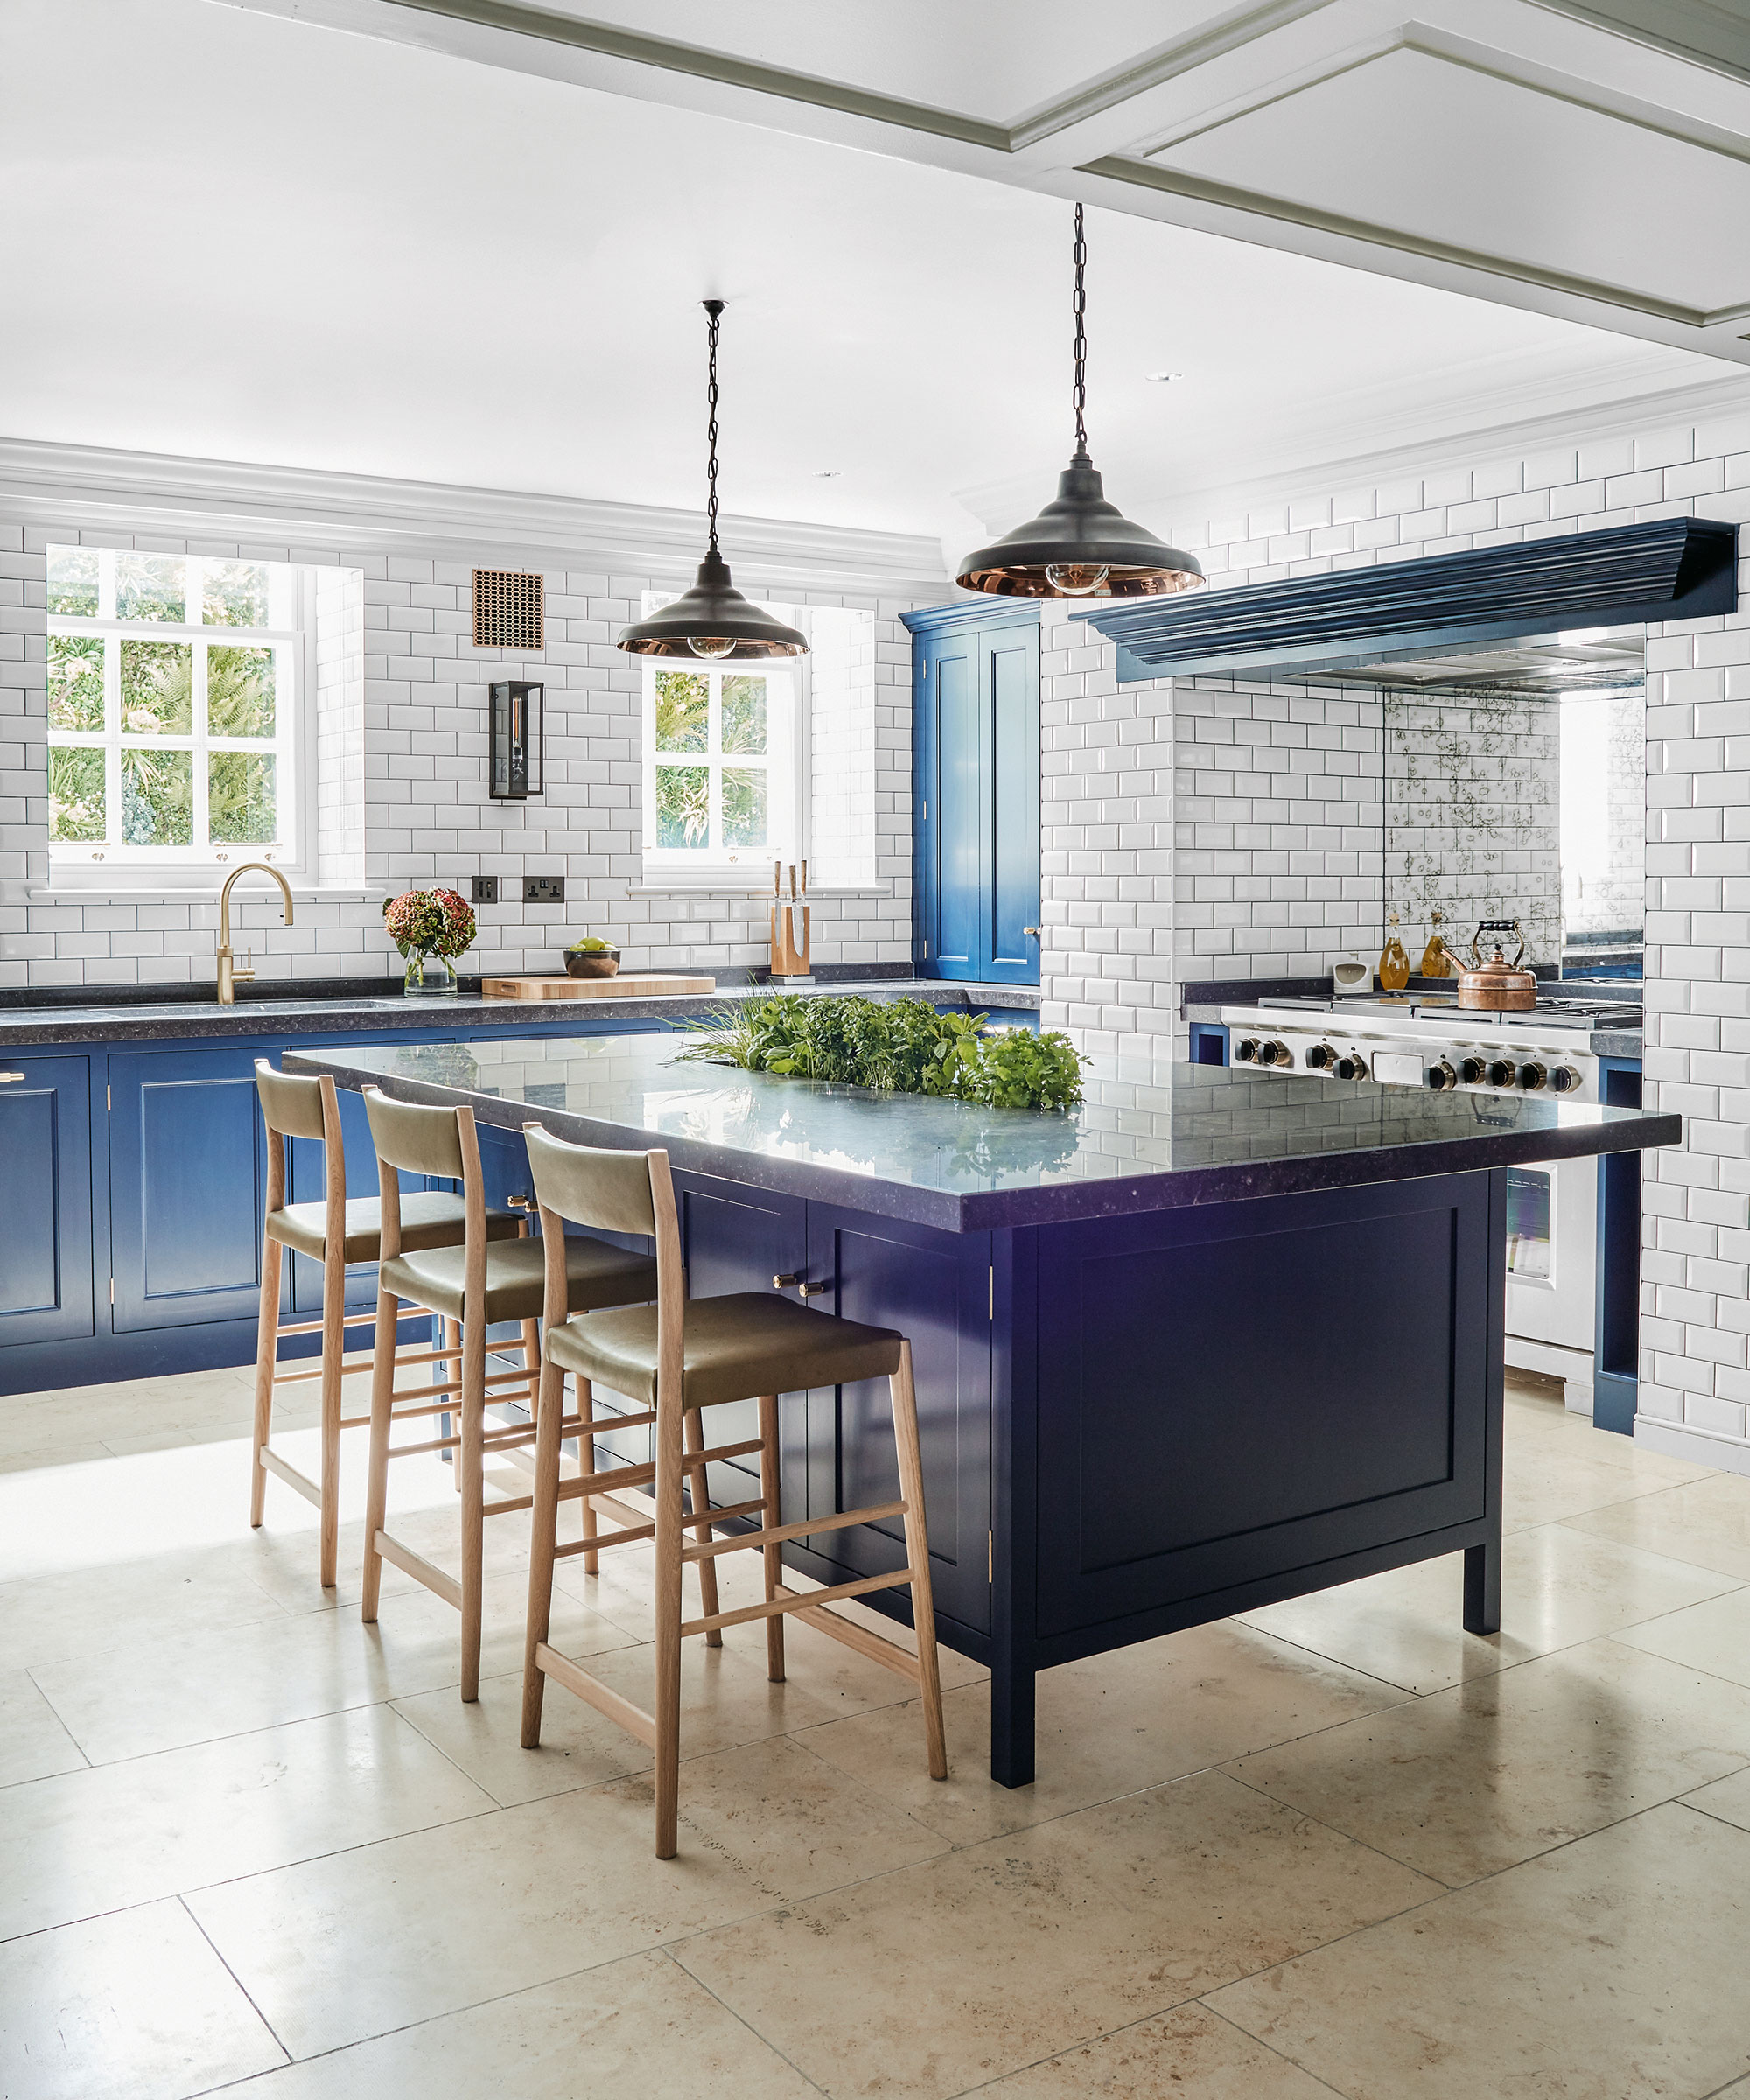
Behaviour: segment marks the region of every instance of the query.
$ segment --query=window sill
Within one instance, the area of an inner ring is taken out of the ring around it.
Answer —
[[[779,900],[770,883],[744,881],[725,878],[708,880],[650,880],[629,886],[625,893],[628,900],[723,897],[753,897],[771,900]],[[892,895],[892,885],[885,883],[862,884],[813,884],[797,897],[797,901],[850,898],[886,898]],[[790,901],[788,890],[783,892],[782,901]]]
[[[223,884],[200,887],[157,883],[146,879],[134,885],[111,881],[108,886],[32,886],[24,892],[27,902],[54,905],[172,903],[218,903]],[[326,886],[290,875],[287,878],[295,901],[354,902],[378,900],[384,892],[384,886],[366,887],[356,885]],[[234,901],[278,900],[279,890],[270,879],[232,892]]]

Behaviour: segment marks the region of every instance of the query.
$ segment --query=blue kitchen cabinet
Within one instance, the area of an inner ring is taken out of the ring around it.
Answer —
[[[1633,1437],[1638,1401],[1642,1186],[1642,1157],[1638,1152],[1605,1156],[1598,1161],[1597,1293],[1594,1344],[1593,1424],[1597,1428]],[[1600,1060],[1600,1099],[1606,1106],[1639,1109],[1642,1104],[1642,1071],[1640,1060],[1605,1056]]]
[[[919,962],[923,974],[965,982],[1037,984],[1041,886],[1039,624],[1037,606],[962,606],[905,616],[914,637],[914,870]]]
[[[90,1138],[90,1060],[85,1055],[0,1055],[0,1346],[72,1340],[93,1334],[94,1306]]]

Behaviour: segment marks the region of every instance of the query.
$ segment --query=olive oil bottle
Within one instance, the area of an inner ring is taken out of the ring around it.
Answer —
[[[1399,914],[1395,909],[1388,914],[1389,933],[1376,968],[1382,990],[1388,992],[1399,992],[1406,988],[1410,974],[1409,960],[1398,934]]]
[[[1445,944],[1444,936],[1439,929],[1444,920],[1444,914],[1438,906],[1431,912],[1431,933],[1420,962],[1418,974],[1424,978],[1443,978],[1457,975],[1456,966]]]

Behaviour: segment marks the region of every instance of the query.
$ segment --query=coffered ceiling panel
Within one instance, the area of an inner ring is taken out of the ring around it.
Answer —
[[[1583,91],[1511,78],[1504,54],[1494,70],[1408,44],[1358,60],[1162,147],[1149,157],[1156,164],[1304,213],[1343,220],[1386,242],[1432,245],[1494,267],[1586,285],[1601,299],[1703,325],[1750,309],[1750,144],[1735,150],[1578,99]]]

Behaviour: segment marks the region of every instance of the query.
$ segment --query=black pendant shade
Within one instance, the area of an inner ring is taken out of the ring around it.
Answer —
[[[804,635],[746,599],[734,586],[718,543],[718,341],[724,302],[710,298],[703,303],[708,320],[708,545],[693,587],[648,619],[623,628],[617,638],[617,647],[628,653],[718,662],[780,658],[808,654],[809,646]]]
[[[1072,311],[1074,322],[1073,405],[1075,422],[1075,449],[1069,466],[1060,476],[1057,496],[1038,516],[965,557],[955,579],[961,588],[990,594],[1042,598],[1166,596],[1203,587],[1206,580],[1197,560],[1129,521],[1104,497],[1102,481],[1088,452],[1086,427],[1085,244],[1082,206],[1075,206]]]

